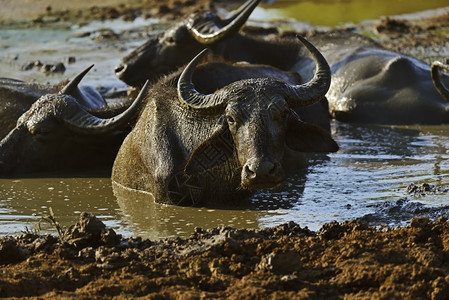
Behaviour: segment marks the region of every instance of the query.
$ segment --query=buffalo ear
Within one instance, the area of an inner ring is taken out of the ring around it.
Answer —
[[[301,152],[334,152],[338,151],[339,147],[337,143],[333,139],[330,134],[326,131],[317,126],[304,122],[295,117],[290,117],[288,127],[286,135],[286,143],[289,148],[296,151]]]
[[[200,144],[191,154],[185,166],[185,173],[188,175],[193,175],[207,170],[228,160],[233,155],[234,149],[234,142],[226,121],[221,120],[218,127],[211,136]]]

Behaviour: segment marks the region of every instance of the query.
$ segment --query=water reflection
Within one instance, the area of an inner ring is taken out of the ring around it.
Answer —
[[[32,230],[38,222],[41,216],[48,214],[48,208],[51,207],[58,221],[64,226],[68,226],[75,223],[78,219],[80,212],[85,211],[91,212],[98,216],[109,226],[119,228],[119,222],[116,218],[118,207],[110,185],[110,179],[106,178],[36,178],[34,179],[0,179],[0,235],[15,234],[25,231],[26,227]],[[44,226],[44,232],[49,231],[53,231],[51,226]]]
[[[303,194],[297,205],[288,210],[284,210],[282,215],[265,217],[259,220],[262,226],[277,224],[291,220],[315,230],[320,228],[323,223],[332,220],[341,221],[373,213],[382,207],[373,205],[395,201],[406,197],[412,200],[417,200],[406,194],[406,187],[412,183],[448,184],[449,158],[449,126],[406,126],[402,127],[372,126],[339,123],[335,122],[333,126],[334,135],[341,147],[340,152],[330,155],[329,161],[319,161],[309,168]],[[449,199],[447,195],[434,195],[419,199],[420,203],[432,206],[446,205]],[[296,187],[294,178],[290,186]]]
[[[113,189],[125,221],[129,224],[129,228],[137,235],[147,237],[152,239],[176,236],[184,236],[189,235],[193,232],[195,227],[207,228],[211,228],[219,226],[230,226],[238,228],[257,228],[260,226],[258,219],[263,215],[271,213],[269,212],[246,209],[213,209],[193,207],[183,207],[154,203],[154,197],[150,194],[128,189],[120,185],[113,183]]]

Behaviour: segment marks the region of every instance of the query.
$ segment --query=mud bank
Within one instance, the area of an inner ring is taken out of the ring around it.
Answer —
[[[325,225],[317,232],[313,232],[292,222],[271,228],[259,230],[237,230],[229,227],[206,230],[199,228],[187,239],[180,238],[155,241],[121,237],[92,215],[82,212],[79,222],[59,237],[28,234],[0,239],[0,297],[27,297],[43,299],[58,298],[96,299],[113,299],[144,297],[148,299],[194,299],[205,298],[238,299],[340,299],[344,298],[373,299],[445,299],[449,292],[449,224],[444,217],[432,222],[425,218],[413,218],[409,226],[393,229],[369,227],[355,220],[341,223],[333,222]]]

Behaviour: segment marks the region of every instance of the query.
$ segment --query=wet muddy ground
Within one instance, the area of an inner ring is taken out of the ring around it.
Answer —
[[[0,297],[30,297],[42,299],[65,298],[91,299],[96,298],[115,299],[143,297],[147,299],[189,299],[210,298],[235,299],[446,299],[449,292],[449,224],[444,217],[432,223],[426,218],[413,218],[408,226],[392,230],[368,227],[357,221],[328,223],[317,232],[309,231],[292,222],[271,228],[259,230],[235,229],[227,227],[204,230],[198,227],[190,237],[155,241],[121,237],[94,217],[83,213],[77,223],[61,237],[26,234],[12,238],[5,237],[0,240]]]
[[[162,299],[169,298],[192,299],[200,298],[277,299],[340,299],[344,298],[371,299],[446,299],[449,292],[449,223],[435,211],[431,222],[428,218],[412,218],[424,208],[416,206],[415,213],[410,214],[409,225],[393,229],[381,226],[369,227],[369,215],[367,219],[328,223],[316,231],[311,231],[292,222],[265,229],[236,229],[225,227],[210,229],[197,228],[190,237],[159,240],[149,240],[136,237],[124,238],[91,215],[82,213],[76,225],[60,235],[36,235],[33,231],[12,237],[1,237],[0,242],[0,297],[67,298],[91,299],[96,298],[137,298]],[[448,39],[449,13],[424,20],[382,20],[370,27],[376,34],[376,39],[388,48],[406,53],[431,53],[427,59],[447,57]],[[121,6],[108,6],[92,9],[70,7],[68,11],[56,12],[49,0],[45,6],[45,15],[25,20],[19,25],[33,27],[37,24],[57,25],[67,22],[115,18],[131,19],[146,13],[152,16],[164,16],[168,19],[177,17],[194,9],[198,1],[130,1]],[[447,186],[409,185],[409,192],[415,196],[447,193]],[[412,204],[400,200],[391,207],[383,207],[380,211],[386,219],[399,208]],[[199,5],[208,8],[212,5],[206,0]]]

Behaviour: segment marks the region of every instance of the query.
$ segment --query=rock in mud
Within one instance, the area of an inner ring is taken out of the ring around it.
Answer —
[[[427,183],[418,184],[418,185],[411,183],[407,188],[407,193],[417,197],[428,195],[439,194],[445,194],[449,192],[449,187],[445,186],[437,185],[431,185]]]
[[[26,71],[34,69],[41,71],[45,73],[60,73],[65,72],[66,68],[64,64],[65,63],[59,62],[54,64],[50,63],[43,63],[39,60],[38,60],[31,62],[27,63],[22,66],[22,70]]]
[[[276,274],[284,274],[282,275],[290,274],[296,271],[299,271],[301,267],[301,260],[299,255],[293,248],[288,250],[274,253],[271,253],[263,257],[259,265],[259,269],[264,269],[272,272]]]
[[[64,232],[63,240],[75,245],[78,248],[83,248],[87,245],[103,245],[101,244],[113,245],[118,243],[120,238],[115,232],[112,228],[106,228],[105,224],[93,215],[85,212],[81,213],[79,221],[73,226],[65,233]]]

